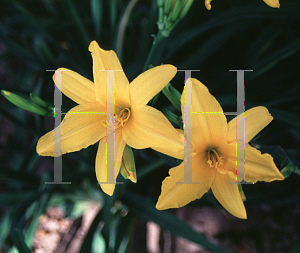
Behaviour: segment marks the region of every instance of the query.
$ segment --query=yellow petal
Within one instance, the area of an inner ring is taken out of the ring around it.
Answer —
[[[238,184],[230,184],[228,183],[233,181],[231,177],[229,175],[225,175],[218,173],[217,173],[214,181],[211,186],[213,193],[222,206],[229,212],[233,215],[239,218],[243,219],[247,219],[246,211],[238,189]]]
[[[123,128],[123,137],[127,144],[132,147],[137,149],[152,148],[167,155],[181,159],[183,159],[184,155],[184,137],[182,133],[178,132],[161,112],[149,106],[140,106],[136,105],[131,107],[131,116],[128,122]]]
[[[246,144],[245,149],[245,180],[248,182],[254,182],[261,181],[270,182],[276,180],[284,180],[283,176],[279,171],[276,166],[271,155],[267,154],[268,153],[263,154],[258,150],[252,147],[248,144]]]
[[[207,9],[207,10],[211,10],[211,4],[210,4],[212,0],[205,0],[205,5]]]
[[[279,8],[280,6],[279,0],[262,0],[269,6],[275,8]]]
[[[239,116],[231,120],[228,124],[228,128],[227,141],[228,143],[235,142],[236,142],[237,137],[236,130],[237,123],[241,124],[243,126],[245,121],[245,142],[246,143],[248,143],[254,137],[273,120],[273,119],[266,107],[261,106],[255,107],[248,110],[243,114],[237,115]],[[240,141],[244,141],[244,140],[238,140]]]
[[[94,81],[96,93],[96,98],[102,105],[106,105],[107,95],[107,72],[102,70],[114,70],[114,84],[115,98],[116,104],[122,108],[129,107],[130,103],[129,92],[129,83],[127,77],[126,77],[118,58],[115,52],[111,50],[112,51],[107,51],[100,48],[96,41],[92,41],[89,47],[89,51],[92,53],[93,63],[93,67]]]
[[[112,196],[115,188],[115,184],[110,184],[110,182],[106,184],[101,183],[103,182],[107,182],[107,160],[106,153],[111,151],[106,151],[107,146],[107,142],[106,137],[105,137],[100,140],[100,141],[96,158],[96,174],[98,182],[99,182],[102,189],[105,193],[111,196]],[[119,173],[121,165],[123,152],[126,144],[122,137],[122,132],[120,128],[115,130],[114,161],[115,159],[114,165],[115,181]]]
[[[218,147],[219,143],[226,140],[227,132],[227,123],[226,118],[223,112],[222,108],[214,96],[212,96],[206,86],[196,79],[192,78],[192,140],[193,148],[197,149],[202,150],[204,146]],[[184,90],[181,98],[181,102],[182,116],[184,121],[185,90]],[[188,79],[185,85],[190,85],[190,79]],[[195,114],[200,113],[202,114]]]
[[[145,105],[159,92],[166,86],[175,75],[177,70],[174,66],[170,65],[163,65],[150,69],[145,72],[141,74],[130,83],[130,93],[131,105]]]
[[[177,182],[184,182],[184,161],[179,166],[172,168],[169,172],[170,176],[165,179],[162,184],[162,191],[157,203],[156,206],[157,209],[162,210],[170,208],[178,208],[184,206],[193,200],[201,198],[210,188],[216,174],[216,170],[209,167],[206,161],[204,153],[193,153],[192,156],[193,182],[200,182],[200,184],[177,184]]]
[[[93,82],[87,79],[75,72],[64,68],[59,68],[55,73],[53,76],[54,83],[55,81],[55,75],[59,74],[56,72],[60,71],[61,77],[61,86],[59,83],[57,86],[61,91],[62,93],[71,99],[75,102],[79,104],[82,104],[91,102],[95,102],[96,100],[95,90]]]
[[[62,154],[78,151],[91,145],[98,141],[106,135],[106,129],[102,123],[102,120],[106,117],[102,110],[104,109],[98,102],[89,103],[80,105],[73,108],[67,113],[59,127],[61,127],[62,131]],[[37,145],[37,154],[44,156],[60,156],[59,150],[54,153],[54,130],[49,132],[40,138]]]

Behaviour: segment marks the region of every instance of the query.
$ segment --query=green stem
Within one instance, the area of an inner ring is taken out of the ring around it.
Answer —
[[[164,37],[161,32],[161,30],[159,30],[157,35],[154,40],[150,51],[149,53],[146,61],[143,68],[143,72],[147,70],[148,68],[148,64],[149,66],[150,62],[152,59],[153,54],[157,46],[161,41]]]

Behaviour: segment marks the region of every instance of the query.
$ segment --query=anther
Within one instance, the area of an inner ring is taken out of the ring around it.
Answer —
[[[217,168],[222,166],[223,165],[223,161],[222,157],[220,157],[215,149],[210,149],[207,154],[207,162],[211,168],[212,167],[213,167],[217,169]]]

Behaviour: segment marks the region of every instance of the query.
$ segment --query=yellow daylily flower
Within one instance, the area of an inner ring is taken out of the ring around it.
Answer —
[[[275,8],[279,8],[280,6],[279,0],[262,0],[269,6]],[[211,9],[211,1],[213,0],[205,0],[205,5],[208,11],[209,10]]]
[[[92,41],[89,47],[93,60],[93,67],[94,83],[83,77],[77,73],[69,70],[61,72],[61,91],[72,100],[79,104],[73,108],[67,113],[62,122],[62,138],[61,142],[62,148],[62,154],[78,151],[100,141],[96,158],[96,175],[103,191],[109,195],[113,195],[115,184],[101,184],[101,182],[107,182],[107,174],[106,155],[107,143],[106,139],[107,131],[107,117],[105,113],[107,112],[107,76],[106,71],[99,70],[123,70],[114,72],[114,89],[115,93],[114,97],[115,131],[115,161],[114,165],[115,179],[119,173],[122,161],[123,152],[126,144],[137,149],[152,148],[173,157],[181,158],[184,156],[182,147],[184,142],[183,138],[162,113],[154,108],[146,105],[173,77],[177,71],[175,67],[171,65],[162,65],[148,70],[137,77],[130,84],[114,51],[106,51],[100,48],[96,41]],[[39,138],[37,146],[37,154],[44,156],[59,156],[60,154],[54,153],[54,130]]]
[[[207,112],[204,114],[192,114],[192,170],[193,182],[200,182],[200,184],[176,184],[176,182],[184,182],[184,162],[168,171],[170,176],[165,179],[162,184],[162,191],[157,203],[156,208],[161,210],[171,208],[178,208],[184,206],[193,200],[201,198],[210,188],[217,199],[227,211],[237,217],[247,219],[246,212],[239,190],[238,184],[229,184],[229,182],[236,182],[236,164],[237,160],[236,153],[236,128],[237,122],[243,123],[245,119],[245,180],[248,182],[283,180],[284,178],[275,165],[272,157],[268,154],[260,154],[262,153],[247,143],[266,126],[271,122],[273,118],[265,107],[259,106],[251,109],[240,115],[228,123],[221,107],[217,100],[210,94],[206,86],[193,77],[192,79],[192,100],[193,112]],[[182,115],[184,113],[185,95],[184,91],[181,98]],[[190,83],[190,78],[186,83]],[[214,114],[209,114],[209,112],[214,112]]]

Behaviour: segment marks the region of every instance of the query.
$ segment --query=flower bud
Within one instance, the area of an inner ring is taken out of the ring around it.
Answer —
[[[23,109],[27,110],[28,108],[26,101],[27,100],[15,94],[8,91],[2,90],[1,91],[2,95],[9,101],[15,105]]]
[[[170,19],[173,22],[175,22],[177,19],[181,11],[182,3],[182,1],[181,0],[177,0],[173,8],[172,13]]]
[[[165,0],[164,5],[164,14],[167,16],[170,14],[172,5],[173,4],[173,0]]]
[[[281,171],[281,172],[284,177],[285,178],[289,177],[292,173],[295,173],[299,175],[300,177],[300,171],[298,167],[294,165],[291,161],[289,161],[286,167],[284,167]]]
[[[163,1],[157,0],[158,6],[158,11],[159,13],[158,18],[158,22],[157,22],[160,33],[163,37],[168,37],[170,33],[181,19],[187,14],[194,0],[165,0]],[[163,8],[162,6],[162,2],[164,2]]]
[[[30,92],[30,97],[33,102],[38,105],[44,108],[47,108],[48,107],[47,103],[38,97],[34,95],[31,93]]]
[[[164,6],[164,0],[157,0],[157,5],[159,8]]]
[[[31,112],[39,114],[43,116],[52,116],[52,111],[50,114],[50,109],[46,103],[47,102],[45,102],[39,98],[31,94],[30,95],[33,100],[27,100],[13,93],[3,90],[1,90],[2,95],[8,100],[15,105],[21,108]]]
[[[131,147],[126,144],[124,149],[120,171],[121,175],[126,179],[130,179],[131,181],[135,183],[137,182],[136,173],[135,163],[133,153]]]
[[[185,1],[180,14],[179,19],[181,19],[185,17],[185,16],[188,12],[191,7],[192,3],[193,5],[194,0],[189,0]]]

